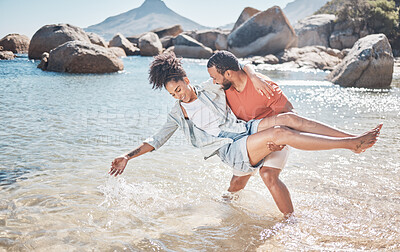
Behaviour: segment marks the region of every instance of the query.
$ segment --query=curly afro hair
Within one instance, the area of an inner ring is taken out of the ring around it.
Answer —
[[[150,84],[153,84],[152,89],[162,89],[168,82],[172,80],[176,82],[182,80],[187,76],[185,71],[182,66],[181,62],[181,58],[177,58],[173,52],[171,53],[164,53],[159,55],[155,57],[152,63],[150,64],[149,77]]]

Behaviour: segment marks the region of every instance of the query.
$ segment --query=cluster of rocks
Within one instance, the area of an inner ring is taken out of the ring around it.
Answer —
[[[299,48],[295,47],[287,49],[275,55],[270,54],[266,56],[256,56],[249,58],[252,63],[259,66],[259,68],[267,67],[266,65],[273,65],[278,64],[282,65],[282,68],[288,67],[291,68],[306,68],[326,70],[333,70],[341,61],[348,53],[349,49],[342,50],[342,51],[335,49],[329,48],[322,46],[306,46],[308,47]]]
[[[301,47],[313,45],[321,45],[323,46],[341,50],[346,48],[350,48],[360,39],[370,34],[370,33],[365,22],[361,20],[356,20],[337,22],[337,19],[335,15],[325,14],[320,14],[311,16],[299,21],[294,27],[299,39],[298,43],[298,47]]]
[[[43,70],[60,72],[77,73],[108,73],[123,70],[124,66],[120,56],[126,56],[121,50],[108,49],[108,44],[99,36],[93,33],[87,33],[81,28],[67,24],[61,24],[57,25],[46,25],[39,29],[33,36],[30,42],[28,53],[29,59],[41,59],[41,63],[37,66]]]
[[[252,63],[261,67],[259,68],[269,68],[268,65],[281,64],[283,69],[286,65],[291,68],[309,68],[333,71],[327,76],[327,80],[345,87],[388,88],[391,84],[394,65],[394,59],[390,43],[384,34],[374,34],[370,35],[364,23],[357,20],[350,22],[336,22],[336,17],[333,15],[322,14],[311,16],[299,21],[295,27],[296,34],[298,38],[297,47],[288,48],[274,55],[271,54],[263,57],[258,56],[251,58]]]
[[[9,34],[0,40],[0,60],[10,60],[15,58],[17,56],[14,54],[26,54],[28,50],[29,44],[30,41],[28,37],[24,35],[14,34]]]
[[[289,48],[276,55],[256,56],[249,58],[250,62],[255,65],[260,69],[271,69],[271,65],[279,64],[279,69],[307,68],[312,69],[331,70],[327,77],[327,80],[344,87],[386,88],[391,85],[394,67],[394,59],[389,41],[384,34],[372,34],[358,40],[351,49],[345,49],[341,50],[329,48],[322,46],[308,46],[300,48]]]
[[[251,8],[245,8],[241,14],[233,29],[229,31],[221,30],[217,29],[213,30],[195,31],[189,31],[183,32],[181,27],[177,26],[164,29],[155,30],[151,32],[127,38],[133,44],[138,45],[141,55],[154,55],[164,51],[173,52],[178,56],[189,58],[209,58],[217,50],[229,50],[238,57],[248,57],[254,55],[265,55],[271,53],[277,53],[287,48],[293,47],[297,45],[297,37],[293,28],[290,24],[280,7],[275,6],[265,11],[261,11]],[[144,52],[144,45],[152,48]],[[146,43],[142,43],[143,39]]]
[[[14,53],[28,53],[29,59],[42,59],[38,67],[44,70],[75,73],[103,73],[119,71],[123,69],[121,57],[134,55],[149,56],[154,56],[164,52],[173,52],[178,56],[188,58],[209,58],[217,50],[226,50],[230,51],[240,58],[248,58],[254,64],[262,68],[270,65],[279,64],[293,68],[309,68],[333,71],[326,77],[333,82],[343,86],[372,87],[384,88],[390,86],[393,70],[394,60],[390,45],[384,34],[370,35],[366,27],[362,22],[355,20],[349,23],[338,23],[335,16],[325,14],[311,16],[299,21],[293,28],[278,5],[263,11],[248,7],[244,9],[235,24],[233,29],[229,31],[220,30],[184,31],[180,25],[157,29],[140,35],[128,37],[118,33],[108,42],[95,33],[87,33],[83,29],[68,24],[50,25],[44,26],[36,32],[30,41],[26,36],[14,34],[9,35],[0,41],[0,59],[11,59],[15,57]]]

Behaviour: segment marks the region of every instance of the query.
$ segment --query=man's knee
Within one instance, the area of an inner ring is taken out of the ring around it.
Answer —
[[[281,171],[282,170],[274,168],[268,167],[262,167],[262,169],[260,169],[260,175],[266,185],[269,187],[275,186],[280,180],[279,179],[279,175]]]

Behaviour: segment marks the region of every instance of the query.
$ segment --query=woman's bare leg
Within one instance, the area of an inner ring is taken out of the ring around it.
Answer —
[[[312,133],[326,136],[339,137],[352,137],[356,136],[317,121],[300,116],[292,112],[288,112],[265,118],[259,123],[258,132],[276,126],[280,125],[288,127],[299,131],[304,132]]]
[[[319,135],[311,133],[306,133],[297,131],[284,126],[277,126],[262,131],[249,136],[247,140],[247,149],[250,162],[253,166],[256,164],[271,152],[268,146],[268,143],[272,142],[278,145],[289,145],[295,148],[303,150],[325,150],[342,148],[351,150],[356,153],[360,153],[371,147],[377,140],[382,124],[380,124],[375,128],[357,137],[335,137]]]

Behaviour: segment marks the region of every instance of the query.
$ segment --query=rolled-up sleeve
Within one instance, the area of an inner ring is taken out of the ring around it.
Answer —
[[[166,122],[158,132],[154,135],[144,140],[143,142],[148,144],[154,147],[155,151],[156,150],[165,144],[178,128],[179,127],[177,123],[170,114],[169,114]]]

